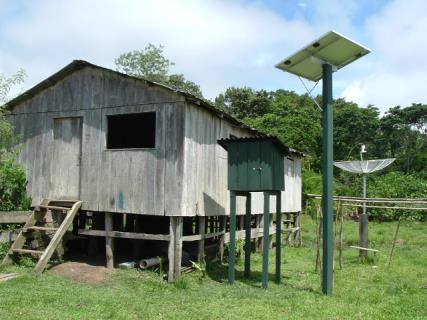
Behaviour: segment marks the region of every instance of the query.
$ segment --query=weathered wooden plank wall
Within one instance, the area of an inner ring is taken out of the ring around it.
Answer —
[[[252,135],[249,130],[239,127],[200,106],[187,102],[184,96],[162,87],[149,85],[142,81],[125,78],[113,72],[86,67],[71,74],[52,86],[14,107],[9,118],[14,125],[17,133],[21,136],[23,145],[19,160],[25,167],[29,181],[27,191],[33,199],[33,205],[39,204],[42,199],[49,197],[49,190],[56,182],[57,177],[52,175],[59,170],[53,164],[55,152],[54,135],[54,118],[82,117],[82,137],[79,196],[83,203],[83,210],[158,215],[184,216],[229,214],[229,193],[227,189],[227,152],[217,144],[217,139],[227,138],[231,135],[239,137]],[[156,140],[154,149],[117,150],[106,150],[107,116],[111,115],[140,112],[156,112]],[[285,211],[300,211],[301,201],[300,159],[287,162],[286,191],[282,195],[282,201]],[[253,198],[252,213],[263,212],[262,195],[254,193]],[[244,213],[245,200],[239,198],[237,206],[239,215]],[[272,198],[270,206],[274,212],[275,202]]]
[[[185,119],[184,167],[182,210],[184,216],[203,215],[229,215],[229,193],[227,189],[227,151],[217,144],[217,139],[228,138],[232,135],[239,137],[252,136],[250,132],[214,115],[207,110],[190,105],[186,106]],[[285,157],[285,179],[286,189],[282,194],[282,207],[284,212],[296,212],[301,211],[301,160],[296,157],[291,158]],[[252,213],[260,213],[264,211],[262,193],[252,193]],[[245,199],[238,197],[237,204],[237,214],[245,214]],[[270,200],[271,212],[274,212],[276,203],[273,196]]]
[[[41,92],[31,99],[16,106],[9,117],[22,141],[22,151],[18,159],[26,169],[29,180],[27,191],[33,199],[33,205],[39,204],[42,198],[47,198],[52,184],[53,126],[54,118],[71,117],[83,117],[80,195],[84,210],[137,213],[155,215],[164,215],[166,211],[174,211],[179,214],[180,192],[182,165],[182,155],[183,127],[184,97],[169,90],[156,86],[151,87],[140,81],[124,78],[111,72],[103,71],[92,68],[85,68],[70,75],[51,87]],[[156,111],[156,145],[154,149],[138,150],[106,150],[105,134],[107,126],[106,115],[145,112]],[[165,175],[167,175],[167,185],[165,186]]]

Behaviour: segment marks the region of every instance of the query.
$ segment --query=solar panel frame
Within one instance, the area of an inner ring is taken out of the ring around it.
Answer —
[[[292,55],[278,63],[275,67],[282,70],[296,75],[312,81],[319,81],[322,77],[322,63],[317,63],[313,61],[313,58],[335,66],[337,70],[345,66],[371,52],[371,50],[352,40],[351,40],[337,32],[332,30]]]

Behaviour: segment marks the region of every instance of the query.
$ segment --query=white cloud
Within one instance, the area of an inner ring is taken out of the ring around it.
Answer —
[[[383,11],[367,20],[366,25],[367,32],[370,33],[373,45],[371,57],[370,70],[365,77],[350,83],[342,93],[347,99],[355,101],[364,106],[368,104],[374,104],[382,110],[398,105],[407,106],[414,102],[427,102],[427,92],[426,88],[427,78],[427,43],[424,36],[427,31],[427,20],[424,15],[427,10],[427,2],[421,0],[407,1],[398,0],[385,7]]]
[[[74,59],[84,59],[103,66],[114,68],[114,60],[120,53],[144,48],[148,42],[165,45],[166,56],[177,64],[173,72],[183,73],[187,78],[200,84],[206,96],[212,98],[230,86],[249,86],[268,89],[284,88],[304,92],[303,88],[295,77],[275,69],[274,64],[330,29],[335,29],[361,42],[369,41],[374,53],[336,73],[334,83],[336,96],[342,95],[364,105],[372,103],[378,106],[388,106],[426,100],[427,89],[421,88],[426,81],[423,71],[427,70],[424,60],[427,55],[426,42],[422,41],[427,25],[423,15],[427,8],[423,1],[412,1],[410,6],[404,1],[391,2],[381,13],[367,20],[365,29],[356,26],[353,20],[356,14],[360,14],[359,1],[318,0],[294,2],[283,2],[281,10],[292,12],[291,4],[296,8],[300,2],[308,5],[300,10],[309,11],[310,19],[296,14],[294,18],[286,18],[283,12],[268,7],[260,1],[192,0],[129,0],[125,1],[101,0],[88,1],[84,0],[41,0],[22,2],[8,19],[0,19],[0,72],[10,74],[23,67],[29,75],[26,86],[31,86],[52,74]],[[364,33],[369,34],[370,39],[363,39]],[[4,8],[6,2],[0,2]]]
[[[44,0],[27,3],[26,12],[3,28],[2,38],[11,44],[7,50],[2,49],[0,53],[0,70],[12,72],[11,66],[25,68],[30,76],[28,82],[32,84],[48,76],[73,59],[87,59],[91,62],[114,68],[113,61],[119,54],[130,50],[141,49],[149,42],[165,45],[166,54],[171,60],[176,62],[176,72],[184,73],[186,77],[200,84],[208,97],[213,97],[220,91],[231,85],[256,85],[270,77],[274,78],[274,64],[281,59],[284,55],[314,36],[314,29],[303,21],[287,21],[279,15],[260,4],[225,1],[127,1],[119,2],[111,0],[99,1],[87,1],[81,0],[71,1]]]

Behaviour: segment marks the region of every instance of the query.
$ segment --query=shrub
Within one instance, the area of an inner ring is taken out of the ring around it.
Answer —
[[[0,159],[0,211],[23,210],[28,209],[31,203],[30,198],[26,194],[26,188],[27,182],[24,170],[16,161],[12,156],[5,159]]]
[[[17,163],[16,159],[19,149],[17,146],[17,138],[13,132],[13,127],[6,120],[0,109],[0,211],[21,210],[27,210],[31,202],[26,193],[26,188],[27,182],[24,169]]]
[[[367,189],[368,197],[395,198],[419,198],[427,196],[427,181],[410,174],[405,174],[401,172],[395,171],[380,176],[376,176],[368,182]],[[422,220],[426,214],[419,210],[403,210],[381,209],[369,209],[370,216],[378,218],[382,220],[394,220],[401,216],[414,220]],[[395,206],[407,206],[408,205],[400,204]]]

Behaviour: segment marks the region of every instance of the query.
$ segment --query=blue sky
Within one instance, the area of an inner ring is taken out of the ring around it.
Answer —
[[[328,31],[333,29],[371,48],[372,53],[334,74],[334,96],[357,102],[362,106],[374,104],[383,111],[393,106],[427,101],[427,58],[427,42],[424,37],[427,32],[427,1],[421,0],[295,0],[267,0],[263,1],[245,0],[155,0],[126,0],[122,1],[104,0],[63,0],[12,1],[0,0],[0,73],[10,75],[22,67],[29,74],[23,88],[29,88],[58,70],[74,59],[82,59],[107,67],[114,68],[114,60],[120,53],[144,48],[147,43],[164,44],[167,57],[176,63],[173,71],[181,73],[201,86],[206,97],[212,98],[230,86],[248,86],[260,89],[274,90],[280,88],[288,89],[303,93],[304,88],[296,77],[282,72],[273,67],[277,62]]]

